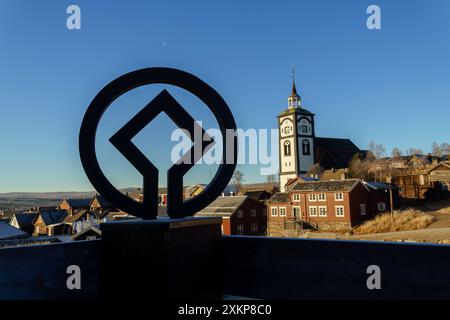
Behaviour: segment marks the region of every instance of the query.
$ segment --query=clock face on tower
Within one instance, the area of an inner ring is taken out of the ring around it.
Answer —
[[[299,134],[304,135],[312,135],[312,125],[309,119],[305,117],[301,117],[298,123],[298,130]]]
[[[294,134],[294,127],[292,119],[288,118],[286,118],[282,120],[280,126],[280,132],[282,137],[289,136]]]

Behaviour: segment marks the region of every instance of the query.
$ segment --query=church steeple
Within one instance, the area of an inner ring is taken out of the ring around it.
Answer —
[[[301,106],[301,98],[297,93],[295,82],[295,67],[293,67],[292,72],[292,89],[291,94],[288,98],[288,108],[300,108]]]

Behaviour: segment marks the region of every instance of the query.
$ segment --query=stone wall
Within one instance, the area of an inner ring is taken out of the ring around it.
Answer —
[[[268,221],[268,236],[273,237],[292,237],[297,238],[301,234],[301,230],[299,233],[298,227],[296,228],[292,221],[287,221],[286,223],[282,221]],[[318,223],[319,231],[334,231],[351,230],[352,228],[350,222],[322,222]]]

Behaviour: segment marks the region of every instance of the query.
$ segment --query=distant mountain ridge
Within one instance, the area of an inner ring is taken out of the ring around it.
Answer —
[[[0,193],[0,199],[42,199],[57,200],[73,198],[73,199],[92,198],[98,192],[92,191],[87,191],[83,192],[75,191],[73,192],[20,192]],[[129,192],[136,192],[139,188],[132,187],[120,189],[120,191],[124,193]]]

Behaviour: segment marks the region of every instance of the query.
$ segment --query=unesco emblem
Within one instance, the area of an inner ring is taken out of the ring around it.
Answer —
[[[236,167],[237,159],[237,136],[230,137],[225,133],[229,130],[236,131],[236,123],[230,110],[223,98],[212,88],[207,84],[193,75],[180,70],[168,68],[147,68],[125,74],[111,82],[98,93],[89,106],[82,121],[79,137],[79,149],[81,161],[88,178],[96,190],[116,207],[132,215],[146,220],[156,219],[158,210],[158,170],[133,143],[132,139],[145,127],[162,112],[166,114],[176,123],[179,128],[188,131],[192,140],[192,147],[181,159],[167,171],[167,214],[172,218],[180,218],[193,215],[207,206],[221,194],[228,184]],[[143,198],[142,202],[135,201],[122,193],[112,185],[101,170],[96,154],[95,142],[97,129],[102,116],[109,106],[120,96],[136,88],[151,84],[163,84],[176,86],[186,90],[200,99],[210,110],[216,118],[223,139],[222,154],[222,161],[212,181],[199,195],[192,199],[183,200],[183,177],[208,150],[215,142],[211,139],[204,139],[207,135],[200,126],[181,105],[170,94],[167,90],[163,90],[109,139],[114,146],[135,168],[143,176]],[[202,134],[200,139],[196,139],[195,130],[200,130]],[[195,153],[193,149],[202,151]]]

